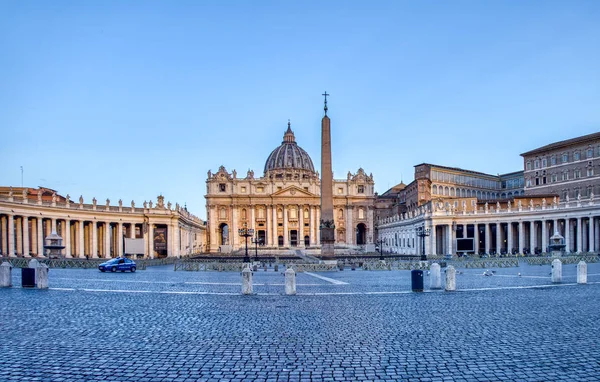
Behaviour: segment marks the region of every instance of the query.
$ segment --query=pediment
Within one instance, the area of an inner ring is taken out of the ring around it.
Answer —
[[[291,186],[277,191],[272,194],[273,197],[312,197],[317,196],[303,189],[296,186]]]

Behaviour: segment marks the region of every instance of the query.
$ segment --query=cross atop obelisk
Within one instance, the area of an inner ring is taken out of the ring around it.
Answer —
[[[325,114],[322,120],[322,137],[321,160],[321,219],[320,223],[321,253],[322,258],[333,258],[335,254],[334,251],[334,232],[335,228],[333,216],[333,200],[332,196],[333,182],[331,148],[330,120],[327,114],[327,91],[323,95],[325,98],[324,108]]]

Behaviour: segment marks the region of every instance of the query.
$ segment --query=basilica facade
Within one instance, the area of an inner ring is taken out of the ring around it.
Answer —
[[[206,196],[207,218],[207,239],[208,251],[226,253],[244,248],[246,238],[239,235],[239,230],[245,228],[254,230],[254,235],[248,243],[258,243],[262,249],[285,250],[303,250],[309,252],[320,248],[319,228],[321,219],[321,180],[308,153],[297,144],[289,122],[281,145],[274,149],[267,158],[262,176],[256,177],[251,169],[241,178],[234,169],[230,172],[222,165],[216,173],[208,172]],[[373,241],[373,231],[374,183],[372,175],[359,168],[356,173],[348,172],[346,179],[333,179],[333,195],[335,234],[335,246],[340,249],[357,250],[366,249]]]

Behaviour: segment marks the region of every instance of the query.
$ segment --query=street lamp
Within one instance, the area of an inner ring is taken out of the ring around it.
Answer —
[[[244,263],[249,263],[250,259],[248,253],[248,237],[252,237],[254,234],[254,229],[248,229],[247,227],[247,223],[244,223],[244,227],[239,229],[238,231],[240,236],[245,237],[245,252]]]
[[[257,248],[259,243],[260,245],[262,242],[262,240],[260,238],[256,237],[251,237],[253,238],[251,240],[254,245],[255,243],[255,261],[259,261]]]
[[[379,248],[380,256],[380,260],[384,260],[383,253],[382,254],[382,249],[384,241],[383,239],[379,239],[375,242],[378,244]]]
[[[421,238],[422,248],[421,260],[426,260],[425,249],[425,237],[429,236],[430,234],[430,230],[423,227],[418,227],[417,230],[417,236]]]

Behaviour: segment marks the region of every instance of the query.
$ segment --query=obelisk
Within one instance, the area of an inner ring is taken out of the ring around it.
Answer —
[[[321,216],[320,227],[321,257],[324,259],[330,259],[334,257],[334,232],[335,228],[333,216],[333,207],[332,188],[333,176],[332,171],[331,148],[330,120],[327,114],[327,96],[330,94],[324,93],[325,98],[324,109],[325,113],[322,119],[322,136],[321,159]]]

